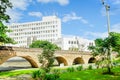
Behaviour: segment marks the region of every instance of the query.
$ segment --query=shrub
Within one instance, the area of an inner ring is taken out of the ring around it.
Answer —
[[[32,73],[32,78],[37,79],[43,79],[45,75],[45,71],[41,69],[39,70],[37,70]]]
[[[68,70],[66,71],[70,72],[74,72],[76,70],[72,67],[70,67],[66,69]]]
[[[81,71],[83,68],[82,64],[80,67],[79,65],[76,69],[79,71]]]
[[[53,73],[55,74],[59,74],[60,72],[60,70],[58,69],[53,69]]]
[[[88,68],[90,70],[94,69],[93,68],[92,65],[89,65]]]

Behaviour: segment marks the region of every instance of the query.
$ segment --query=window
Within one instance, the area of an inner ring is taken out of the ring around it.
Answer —
[[[74,44],[76,44],[76,41],[74,41]]]
[[[72,42],[68,41],[68,45],[69,44]]]

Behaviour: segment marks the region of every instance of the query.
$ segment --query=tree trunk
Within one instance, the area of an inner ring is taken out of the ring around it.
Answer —
[[[111,72],[111,67],[109,65],[108,68],[107,67],[108,70],[109,75]]]
[[[108,59],[108,68],[107,66],[108,70],[109,75],[111,72],[112,63],[111,52],[111,46],[109,44],[108,51],[108,57],[107,55]]]

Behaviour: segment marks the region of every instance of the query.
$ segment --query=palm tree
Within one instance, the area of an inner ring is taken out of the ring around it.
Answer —
[[[95,40],[95,46],[89,46],[89,48],[91,51],[93,55],[94,56],[95,56],[99,55],[100,57],[100,58],[96,63],[97,65],[103,67],[104,66],[105,68],[106,66],[108,71],[106,72],[111,73],[112,64],[111,55],[111,51],[115,51],[116,50],[117,51],[115,47],[116,47],[120,46],[120,44],[117,42],[120,41],[120,38],[116,38],[119,36],[120,36],[120,35],[118,32],[117,34],[119,34],[119,35],[116,36],[114,32],[111,32],[109,37],[105,38],[106,39],[102,39],[100,38]]]

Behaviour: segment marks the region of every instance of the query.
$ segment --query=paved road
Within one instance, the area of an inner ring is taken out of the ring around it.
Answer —
[[[18,69],[22,69],[31,68],[31,66],[29,62],[23,59],[19,59],[21,60],[10,60],[0,65],[0,71],[5,71]]]

